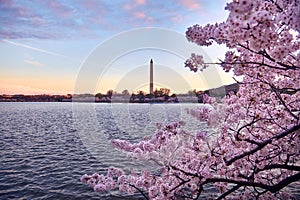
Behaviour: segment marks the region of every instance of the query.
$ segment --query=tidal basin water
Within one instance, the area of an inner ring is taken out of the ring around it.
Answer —
[[[186,129],[191,131],[201,129],[207,131],[207,127],[191,117],[186,113],[185,109],[204,105],[196,104],[105,104],[83,103],[23,103],[0,103],[0,199],[85,199],[97,199],[112,200],[131,199],[135,200],[143,198],[140,194],[130,195],[115,192],[103,194],[97,193],[87,186],[80,182],[80,177],[84,174],[92,174],[96,172],[105,174],[108,167],[112,165],[117,167],[121,167],[128,172],[134,169],[140,170],[150,166],[149,163],[139,162],[133,162],[127,159],[125,154],[113,148],[110,143],[110,139],[126,139],[134,142],[154,133],[155,129],[155,124],[159,122],[164,124],[181,120],[187,121]],[[290,191],[300,198],[300,186],[299,182],[289,187]],[[214,191],[210,187],[208,191],[201,199],[206,199],[207,195],[213,195]]]
[[[197,106],[200,104],[106,104],[84,103],[26,103],[21,102],[15,103],[9,102],[0,104],[0,199],[118,199],[141,199],[139,194],[132,196],[115,192],[106,194],[95,193],[92,189],[80,182],[80,178],[83,174],[106,173],[106,168],[112,165],[128,170],[145,168],[149,163],[135,163],[126,159],[126,154],[116,150],[110,145],[110,140],[118,138],[133,141],[137,141],[144,137],[153,133],[157,122],[166,123],[181,120],[187,120],[187,127],[194,130],[201,128],[205,130],[205,126],[186,114],[185,109]]]

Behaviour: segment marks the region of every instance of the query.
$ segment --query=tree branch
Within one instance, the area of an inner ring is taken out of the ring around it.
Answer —
[[[300,173],[300,166],[293,165],[281,164],[271,164],[273,165],[268,165],[261,169],[257,169],[256,171],[258,172],[271,169],[276,169],[280,168],[281,169],[285,169],[293,171],[299,171]]]
[[[134,185],[130,184],[128,185],[136,189],[136,191],[137,189],[139,193],[140,192],[146,200],[149,200],[149,198],[145,195],[143,191]]]
[[[269,191],[273,193],[278,191],[285,187],[291,183],[295,182],[300,180],[300,173],[297,173],[297,174],[290,176],[285,179],[281,181],[277,184],[273,186],[270,186],[270,187]]]
[[[299,181],[300,177],[300,173],[297,173],[297,174],[290,176],[281,181],[274,185],[268,185],[266,184],[249,181],[238,180],[222,178],[209,178],[204,181],[202,185],[210,183],[214,183],[221,182],[237,184],[238,185],[243,186],[258,187],[269,191],[273,193],[277,192],[291,183],[298,181]]]
[[[186,179],[188,180],[184,180],[179,184],[170,190],[171,192],[181,186],[184,185],[184,184],[189,182],[190,181],[192,180],[190,179]]]
[[[226,197],[227,196],[241,187],[241,185],[237,184],[239,185],[237,185],[233,187],[229,190],[224,193],[217,198],[217,200],[220,200]]]
[[[251,52],[256,54],[264,56],[266,58],[272,62],[273,62],[283,67],[284,68],[279,67],[271,66],[273,65],[268,65],[264,63],[260,63],[258,64],[263,65],[273,68],[283,70],[288,70],[292,69],[295,70],[300,68],[297,66],[292,65],[292,66],[277,61],[268,54],[265,50],[263,51],[261,51],[257,52],[239,43],[238,46],[242,47],[242,48],[246,49]]]
[[[276,95],[282,104],[286,109],[292,116],[293,117],[298,120],[299,120],[299,117],[298,117],[293,113],[292,112],[287,106],[285,102],[282,98],[280,94],[276,89],[276,87],[272,86],[274,85],[269,84],[274,91]]]
[[[290,129],[279,134],[271,138],[260,143],[253,149],[249,151],[247,151],[241,154],[236,156],[229,160],[226,160],[226,158],[223,159],[227,166],[231,165],[234,162],[248,155],[254,154],[256,152],[260,150],[266,146],[267,145],[271,143],[275,139],[279,139],[284,137],[291,133],[292,133],[300,129],[300,124],[296,125]]]

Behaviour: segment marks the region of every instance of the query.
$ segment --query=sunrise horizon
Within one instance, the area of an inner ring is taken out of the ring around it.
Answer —
[[[228,13],[224,9],[227,0],[220,0],[212,2],[204,2],[192,0],[179,0],[172,3],[168,2],[157,3],[144,0],[135,0],[134,3],[125,2],[118,4],[109,1],[84,3],[80,2],[25,2],[5,1],[0,5],[1,15],[5,20],[1,20],[3,30],[0,33],[0,50],[2,54],[0,64],[0,94],[69,94],[77,93],[77,84],[81,69],[96,48],[127,33],[135,33],[136,30],[151,29],[168,31],[172,34],[180,34],[185,39],[185,33],[188,27],[196,23],[204,24],[212,22],[225,20]],[[190,89],[201,89],[207,87],[196,79],[188,69],[184,68],[184,61],[190,56],[172,55],[174,49],[182,48],[178,45],[166,51],[158,48],[131,49],[128,53],[120,55],[107,66],[101,66],[102,55],[98,55],[97,65],[101,68],[106,68],[105,75],[98,78],[104,83],[100,86],[97,82],[93,91],[105,92],[110,89],[115,90],[123,90],[117,83],[128,74],[142,72],[141,67],[148,64],[150,57],[154,59],[156,65],[160,65],[173,71],[188,80],[189,88],[179,89],[182,91]],[[202,48],[211,60],[216,62],[224,57],[224,53],[228,49],[224,46],[214,46],[209,49]],[[218,69],[222,82],[229,83],[233,82],[232,74],[227,74]],[[111,53],[115,52],[119,45],[127,45],[125,40],[120,42],[111,43],[112,48]],[[140,35],[132,35],[128,41],[133,44],[139,39]],[[150,36],[151,39],[155,40],[159,43],[164,41],[163,37]],[[130,82],[132,86],[125,88],[132,92],[139,86],[133,86]],[[170,76],[165,76],[166,79],[175,79]],[[223,10],[223,12],[216,12],[216,10]],[[87,92],[92,92],[90,87]]]

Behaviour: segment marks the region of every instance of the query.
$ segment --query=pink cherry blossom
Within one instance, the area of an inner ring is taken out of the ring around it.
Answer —
[[[214,43],[225,45],[228,49],[223,60],[217,63],[206,63],[204,56],[193,54],[185,61],[185,66],[194,72],[205,70],[211,64],[217,64],[226,72],[232,71],[236,77],[240,75],[239,90],[236,94],[231,92],[218,103],[214,97],[204,95],[204,104],[186,111],[203,125],[203,129],[193,132],[186,131],[185,123],[180,122],[164,125],[158,123],[156,132],[140,141],[135,143],[123,140],[116,139],[112,141],[112,145],[121,151],[127,152],[130,158],[151,161],[159,171],[147,169],[127,175],[123,170],[110,166],[106,175],[102,174],[83,175],[80,180],[98,192],[107,192],[111,190],[117,190],[131,194],[138,191],[147,199],[196,199],[212,185],[219,191],[218,198],[241,199],[293,199],[293,194],[288,192],[289,185],[300,180],[300,78],[300,3],[295,0],[264,1],[260,0],[234,0],[226,4],[226,9],[229,13],[228,18],[224,22],[202,26],[197,24],[187,29],[186,34],[187,40],[202,46],[209,46]]]
[[[106,186],[103,184],[98,184],[94,186],[94,191],[97,192],[102,192],[106,191]]]

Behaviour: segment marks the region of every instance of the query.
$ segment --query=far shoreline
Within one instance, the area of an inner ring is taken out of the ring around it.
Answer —
[[[83,94],[69,94],[63,95],[53,94],[37,94],[33,95],[17,94],[10,95],[8,94],[4,94],[0,95],[0,102],[74,102],[97,103],[127,103],[140,104],[142,103],[153,104],[170,103],[168,104],[177,103],[203,103],[203,96],[208,95],[216,98],[217,102],[225,96],[231,93],[237,94],[239,87],[239,83],[233,83],[233,84],[221,86],[221,87],[210,89],[203,91],[198,91],[194,90],[184,94],[175,94],[169,95],[170,90],[165,88],[160,88],[160,90],[155,90],[155,93],[146,94],[142,91],[140,91],[136,94],[132,93],[131,96],[128,91],[124,90],[127,93],[117,93],[110,90],[105,94],[98,93],[96,94],[91,94],[87,93]]]

